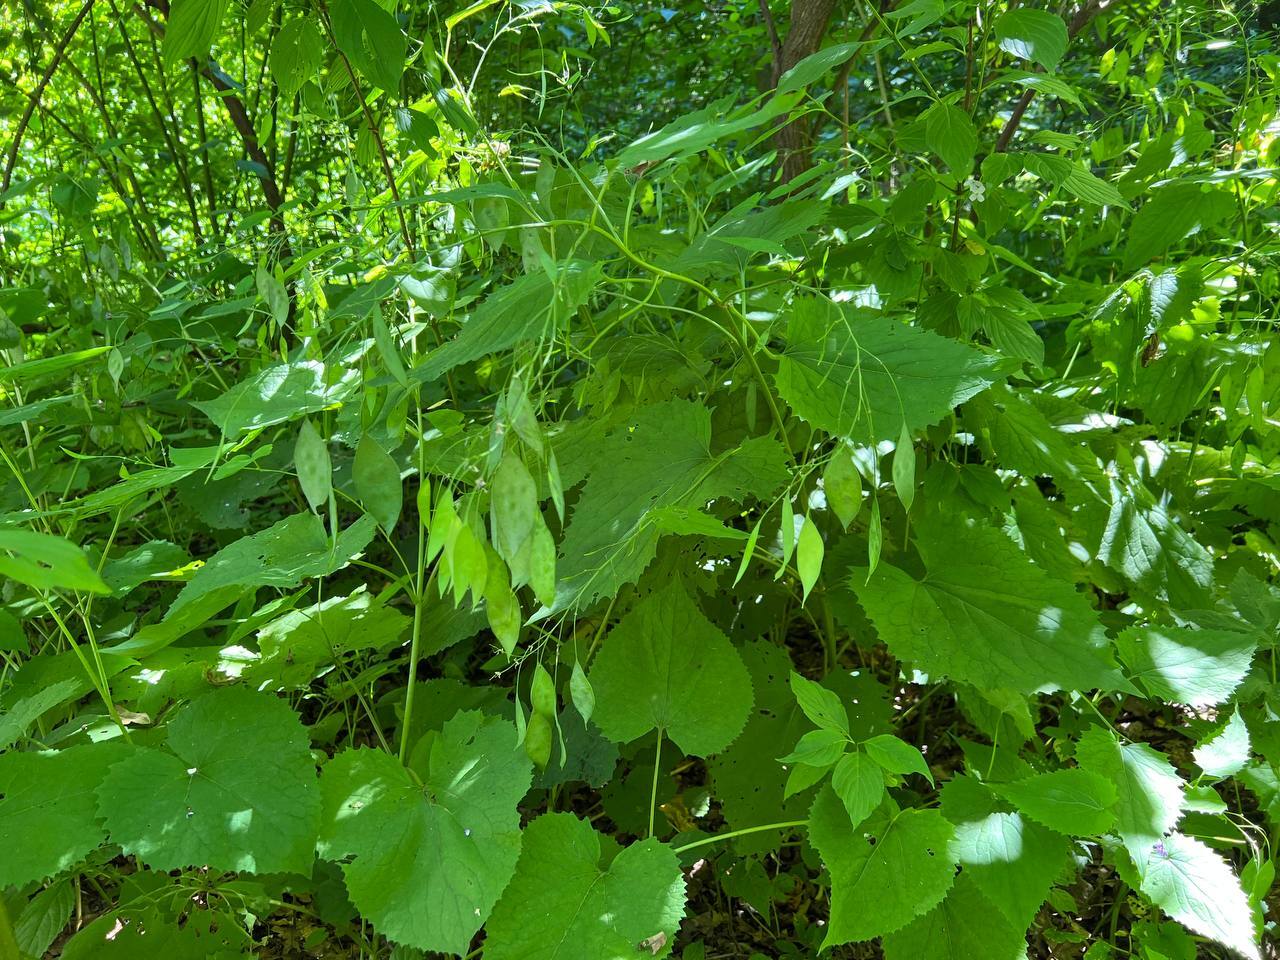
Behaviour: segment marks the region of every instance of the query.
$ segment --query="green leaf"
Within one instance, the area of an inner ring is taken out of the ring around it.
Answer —
[[[1252,910],[1237,878],[1226,861],[1202,842],[1175,833],[1134,854],[1141,878],[1141,891],[1155,904],[1171,917],[1198,934],[1207,937],[1247,958],[1258,960],[1260,954],[1253,936],[1254,927]]]
[[[1076,754],[1080,768],[1113,783],[1117,794],[1115,830],[1131,854],[1157,842],[1174,828],[1181,816],[1184,782],[1165,756],[1147,745],[1136,743],[1123,744],[1108,730],[1094,726],[1079,739]]]
[[[821,572],[824,550],[823,540],[811,517],[806,515],[799,534],[797,549],[797,566],[801,581],[803,593],[802,599],[806,601]]]
[[[244,931],[240,917],[218,909],[197,908],[186,914],[184,925],[178,926],[175,918],[166,915],[167,911],[146,902],[152,898],[176,895],[179,887],[155,887],[155,877],[143,873],[143,882],[135,885],[135,903],[141,900],[141,905],[109,911],[79,931],[67,944],[61,955],[66,960],[137,960],[141,958],[163,958],[167,960],[230,960],[243,956],[251,941]]]
[[[1085,202],[1127,208],[1128,202],[1116,187],[1065,157],[1048,154],[1025,153],[1015,155],[1022,159],[1027,170],[1058,186]],[[1029,75],[1040,79],[1038,84],[1028,84],[1039,87],[1048,79],[1039,74]]]
[[[1195,630],[1190,628],[1152,625],[1127,628],[1116,637],[1117,650],[1131,677],[1139,682],[1154,696],[1172,703],[1193,707],[1211,706],[1226,701],[1247,675],[1256,647],[1255,638],[1249,634],[1226,630]]]
[[[1083,108],[1083,104],[1077,91],[1071,84],[1057,77],[1038,72],[1023,70],[1010,70],[1004,72],[995,82],[1015,84],[1064,101]],[[1124,198],[1120,195],[1119,205],[1126,206]],[[1092,177],[1092,174],[1085,173],[1087,177]]]
[[[1147,263],[1186,238],[1216,225],[1234,213],[1237,207],[1231,193],[1218,189],[1206,189],[1199,184],[1190,182],[1177,182],[1157,190],[1134,217],[1127,232],[1125,251],[1125,267],[1131,270]]]
[[[524,832],[523,845],[514,876],[487,924],[485,955],[491,960],[576,960],[587,957],[626,960],[637,956],[667,956],[684,913],[685,883],[675,853],[652,838],[620,848],[611,840],[604,841],[611,850],[604,854],[600,834],[588,823],[566,813],[548,813],[532,821]]]
[[[332,491],[332,465],[327,445],[308,419],[304,419],[300,427],[294,449],[294,462],[300,485],[310,507],[317,511],[327,504]]]
[[[22,954],[42,958],[66,926],[76,907],[77,895],[77,886],[69,878],[49,885],[29,901],[13,924],[14,937]]]
[[[971,960],[980,956],[984,960],[1026,960],[1027,944],[1022,932],[997,910],[992,902],[966,872],[960,876],[943,901],[926,914],[883,939],[884,960]]]
[[[847,738],[850,730],[848,712],[836,693],[792,671],[789,678],[790,687],[800,708],[811,721],[823,729],[839,732]]]
[[[851,823],[847,811],[830,787],[824,787],[818,794],[810,814],[809,834],[831,876],[830,921],[822,949],[892,933],[939,904],[952,886],[956,863],[947,852],[954,831],[952,825],[936,810],[910,810],[890,812],[883,808],[856,826]]]
[[[809,798],[783,797],[789,771],[774,759],[788,752],[809,726],[787,683],[791,660],[786,650],[766,639],[757,639],[742,645],[741,654],[751,678],[755,702],[747,724],[742,733],[729,748],[708,761],[714,795],[720,800],[726,824],[730,829],[741,829],[803,818]],[[738,851],[763,852],[776,847],[783,839],[780,831],[762,831],[734,839],[733,844]]]
[[[283,329],[288,319],[290,304],[288,291],[284,283],[274,274],[264,266],[259,266],[255,274],[256,283],[258,294],[270,309],[271,317],[277,329]]]
[[[743,729],[752,705],[751,678],[732,644],[701,612],[679,583],[670,583],[637,604],[609,633],[591,668],[590,679],[597,697],[594,720],[606,737],[615,742],[630,742],[657,728],[687,753],[705,757],[727,747]]]
[[[839,759],[832,772],[832,788],[843,804],[853,825],[857,825],[867,818],[881,803],[885,796],[885,782],[881,765],[873,761],[866,753],[860,751],[847,754]]]
[[[289,20],[282,25],[272,41],[268,62],[273,77],[284,97],[292,97],[315,73],[322,61],[324,48],[320,31],[312,21],[305,17],[297,17]]]
[[[1047,11],[1024,7],[1007,11],[995,21],[995,33],[1001,49],[1013,56],[1036,62],[1052,73],[1067,50],[1069,39],[1067,27],[1061,17]]]
[[[895,491],[906,512],[910,511],[915,496],[915,452],[910,433],[904,425],[895,447],[892,465],[892,478]]]
[[[333,0],[330,9],[334,38],[338,47],[356,71],[391,95],[398,93],[406,58],[406,39],[394,17],[373,0]]]
[[[997,361],[953,340],[879,316],[864,315],[824,299],[797,298],[787,329],[787,346],[776,375],[778,391],[799,417],[834,435],[862,443],[900,438],[904,425],[910,431],[922,429],[950,414],[952,408],[995,382]]]
[[[185,706],[166,727],[166,749],[139,747],[110,769],[97,791],[98,808],[113,842],[151,867],[165,871],[205,865],[217,871],[309,873],[313,862],[320,802],[307,731],[284,701],[237,686],[208,692]]]
[[[60,537],[19,529],[0,529],[0,575],[43,591],[55,589],[82,590],[95,593],[110,593],[111,589],[101,578],[82,549]]]
[[[1223,726],[1210,737],[1202,741],[1193,751],[1193,759],[1205,774],[1212,777],[1221,778],[1232,776],[1244,768],[1250,757],[1250,739],[1249,732],[1237,708]]]
[[[572,701],[582,718],[584,722],[590,720],[594,712],[596,701],[594,690],[589,681],[579,662],[575,659],[570,678],[570,693]]]
[[[234,585],[292,587],[308,578],[328,575],[343,567],[369,544],[375,532],[375,523],[371,517],[363,517],[338,535],[336,545],[326,535],[322,521],[313,513],[301,513],[284,518],[265,530],[237,540],[210,557],[186,585],[170,607],[167,616],[172,616],[198,599],[222,588]]]
[[[0,860],[0,887],[22,887],[74,867],[107,838],[98,818],[95,792],[110,766],[126,753],[124,746],[113,741],[72,747],[57,751],[0,753],[0,846],[6,853]]]
[[[894,736],[885,734],[873,737],[862,744],[869,757],[888,772],[901,775],[917,773],[933,784],[933,776],[924,758],[919,749]]]
[[[499,555],[511,565],[516,581],[520,582],[522,573],[527,575],[532,539],[537,528],[543,524],[538,508],[537,486],[523,461],[511,450],[504,455],[492,480],[490,498],[493,544]]]
[[[393,378],[402,388],[409,389],[409,383],[397,343],[388,327],[380,306],[375,305],[370,314],[377,348],[384,365]]]
[[[780,513],[779,538],[781,549],[778,569],[775,574],[775,580],[781,579],[794,554],[796,533],[794,512],[790,496],[783,498]]]
[[[977,131],[969,115],[953,105],[938,101],[924,113],[926,143],[931,150],[944,160],[953,175],[962,176],[970,172],[977,148]]]
[[[518,803],[531,785],[531,767],[510,723],[471,711],[459,713],[444,725],[431,750],[425,784],[418,783],[393,755],[370,749],[344,750],[325,766],[321,780],[323,799],[319,850],[322,858],[341,861],[351,901],[380,932],[395,942],[425,950],[463,954],[512,877],[521,848]]]
[[[229,0],[175,0],[170,8],[164,34],[163,51],[166,65],[172,66],[185,59],[193,57],[203,60],[207,58],[229,4]]]
[[[778,762],[786,764],[794,763],[817,767],[828,767],[836,762],[842,755],[848,743],[848,738],[838,731],[829,729],[820,729],[807,732],[800,739],[793,750],[786,755],[778,758]]]
[[[1000,796],[1011,802],[1026,816],[1062,834],[1081,836],[1095,836],[1105,833],[1115,821],[1113,809],[1117,799],[1116,789],[1112,783],[1093,773],[1079,769],[1062,769],[1006,784],[998,785],[993,788]]]
[[[391,456],[370,436],[366,434],[360,440],[356,449],[352,472],[357,494],[365,510],[387,532],[394,530],[403,506],[403,490],[399,467]]]
[[[1111,478],[1109,485],[1110,507],[1104,522],[1097,552],[1098,559],[1130,580],[1136,587],[1181,606],[1207,605],[1213,582],[1213,558],[1210,552],[1181,527],[1163,504],[1156,501],[1149,491],[1135,480],[1118,481]]]
[[[839,67],[854,56],[863,45],[863,42],[850,42],[831,46],[805,57],[781,75],[777,88],[777,93],[782,94],[802,89],[808,86],[828,72]]]
[[[305,689],[325,666],[341,661],[350,652],[361,650],[388,650],[396,644],[410,627],[411,619],[399,611],[380,602],[362,586],[348,596],[333,597],[305,608],[291,611],[269,622],[257,632],[259,659],[246,668],[243,675],[261,688],[268,687],[275,690]]]
[[[600,278],[600,268],[596,264],[575,260],[556,264],[554,279],[542,270],[524,276],[490,294],[472,313],[457,336],[429,353],[425,360],[410,372],[410,379],[420,383],[436,382],[455,367],[510,348],[522,342],[550,339],[567,319],[589,298]]]
[[[919,581],[896,567],[883,564],[868,577],[856,569],[850,582],[882,639],[894,653],[934,677],[947,676],[984,688],[1005,688],[1027,694],[1057,690],[1126,689],[1127,685],[1114,665],[1105,633],[1088,601],[1069,584],[1053,580],[999,531],[931,512],[917,524],[917,546],[928,573]]]
[[[617,159],[624,168],[659,162],[673,156],[688,156],[706,149],[721,139],[737,135],[767,123],[790,111],[800,100],[801,92],[793,90],[775,95],[758,109],[748,105],[727,109],[717,103],[674,120],[658,130],[637,139],[620,152]]]
[[[751,495],[763,497],[777,489],[786,480],[785,452],[773,437],[753,437],[721,453],[712,453],[711,410],[705,406],[680,399],[640,408],[617,424],[593,450],[588,479],[572,512],[560,547],[559,582],[554,605],[545,613],[585,607],[601,597],[613,596],[621,586],[638,580],[655,555],[661,531],[654,514],[666,507],[694,506],[701,510],[717,499],[740,501]]]
[[[350,396],[359,381],[359,371],[352,367],[332,377],[324,364],[312,360],[274,365],[259,371],[232,387],[216,399],[192,404],[213,420],[226,438],[232,439],[243,433],[289,421],[339,404]]]
[[[949,781],[942,789],[942,812],[956,827],[949,853],[962,865],[963,871],[1010,922],[1020,929],[1030,924],[1068,861],[1070,846],[1067,838],[1029,820],[1019,813],[1003,812],[992,790],[970,776],[960,776]]]
[[[94,347],[17,363],[10,366],[0,366],[0,383],[19,382],[26,382],[65,371],[107,353],[113,348],[109,345]]]
[[[823,476],[823,488],[828,504],[835,513],[843,528],[847,530],[861,509],[863,494],[862,477],[847,449],[841,444],[833,453]]]

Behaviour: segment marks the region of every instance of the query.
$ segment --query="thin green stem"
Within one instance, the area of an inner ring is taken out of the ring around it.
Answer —
[[[657,732],[657,741],[655,751],[654,773],[652,781],[648,828],[646,838],[653,836],[655,819],[656,803],[660,766],[662,744],[664,737],[664,730],[660,727]]]
[[[732,831],[690,842],[673,848],[674,852],[678,853],[738,837],[767,831],[787,829],[808,826],[809,820],[795,820],[768,824]]]
[[[405,763],[408,753],[408,742],[415,697],[417,668],[418,664],[423,611],[425,603],[424,578],[426,551],[426,517],[418,516],[415,580],[413,631],[410,645],[408,682],[405,698],[398,754],[401,763]],[[423,434],[421,405],[418,389],[415,385],[414,394],[417,427],[419,482],[423,482],[425,475],[423,447],[421,440]]]

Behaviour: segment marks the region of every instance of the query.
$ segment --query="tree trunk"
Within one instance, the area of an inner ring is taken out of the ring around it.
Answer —
[[[836,0],[792,0],[788,32],[777,56],[775,67],[775,77],[780,78],[782,74],[819,49],[836,6]],[[812,143],[809,118],[801,118],[779,127],[774,139],[778,149],[783,181],[790,181],[810,167]]]

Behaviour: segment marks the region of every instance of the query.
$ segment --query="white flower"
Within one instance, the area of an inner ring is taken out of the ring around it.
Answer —
[[[982,202],[985,198],[985,184],[971,177],[966,180],[964,185],[968,189],[970,202]]]

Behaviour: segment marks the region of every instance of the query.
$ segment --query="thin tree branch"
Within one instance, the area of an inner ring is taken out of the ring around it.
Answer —
[[[771,88],[776,88],[782,72],[783,46],[767,0],[759,0],[759,5],[763,21],[770,41],[772,53]]]
[[[29,96],[27,105],[16,127],[6,160],[3,177],[0,181],[0,195],[9,189],[25,131],[48,85],[62,60],[66,50],[78,29],[91,10],[95,0],[86,0],[81,8],[55,47],[54,54],[33,91]]]
[[[1021,122],[1027,109],[1035,95],[1036,90],[1029,88],[1024,91],[1015,104],[1008,119],[998,136],[992,153],[1000,153],[1006,150]],[[1073,40],[1090,21],[1110,5],[1111,0],[1091,0],[1074,13],[1068,27],[1068,37]]]
[[[346,54],[339,46],[334,35],[328,9],[323,0],[319,0],[321,21],[329,38],[340,58],[352,83],[355,95],[361,106],[367,127],[374,142],[380,159],[386,181],[394,203],[400,227],[401,237],[410,256],[416,260],[415,247],[401,200],[398,187],[380,131],[366,100],[365,94],[357,76]]]
[[[259,143],[253,124],[232,80],[210,60],[202,60],[200,64],[200,71],[222,95],[218,97],[223,103],[249,158],[263,170],[258,175],[267,204],[275,216],[271,219],[272,228],[284,233],[284,225],[278,211],[283,202],[283,196],[278,186],[271,162]],[[135,4],[134,11],[161,40],[164,36],[164,27],[150,17],[142,6]],[[168,10],[167,0],[144,0],[147,6],[167,16]]]

